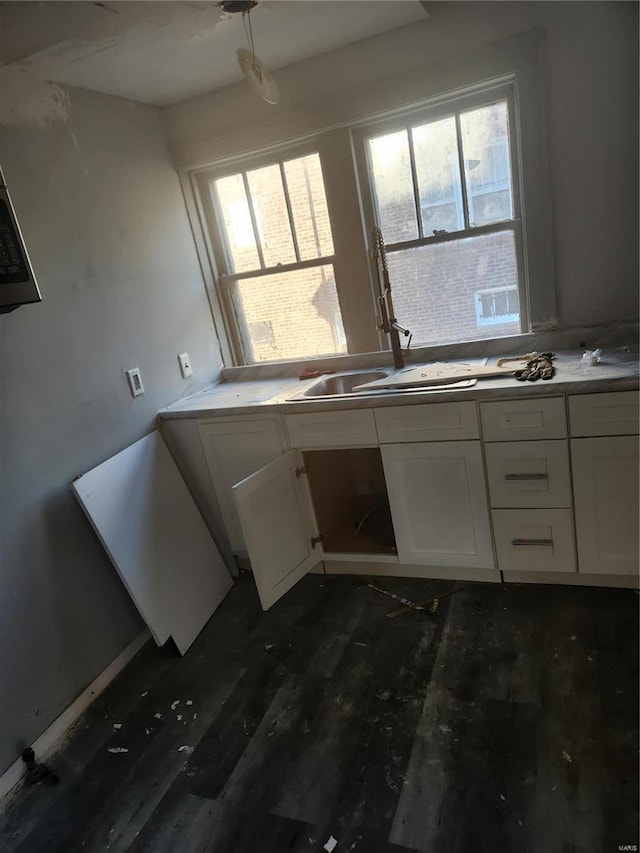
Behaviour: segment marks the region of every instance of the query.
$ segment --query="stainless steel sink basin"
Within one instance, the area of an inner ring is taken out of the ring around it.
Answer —
[[[376,370],[374,371],[355,371],[323,376],[305,390],[298,393],[287,399],[294,400],[334,397],[363,393],[354,391],[354,387],[365,383],[384,378],[389,375],[389,371]]]

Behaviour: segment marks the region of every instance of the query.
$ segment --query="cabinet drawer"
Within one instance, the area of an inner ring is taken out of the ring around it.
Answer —
[[[487,402],[480,405],[484,441],[508,441],[563,438],[567,435],[564,398],[526,399],[498,402]]]
[[[373,411],[370,409],[285,415],[284,419],[291,447],[300,448],[354,446],[374,446],[378,443]]]
[[[569,411],[571,436],[578,437],[639,434],[639,391],[624,391],[598,394],[575,395],[569,396]]]
[[[527,510],[513,509],[511,510],[493,510],[492,514],[498,564],[501,571],[545,572],[576,572],[576,566],[571,511],[567,509],[531,509]]]
[[[389,443],[455,440],[467,440],[480,437],[475,402],[458,402],[456,403],[438,403],[409,406],[401,406],[376,409],[375,415],[378,437],[381,444]]]
[[[570,470],[567,442],[563,440],[488,443],[485,448],[489,486],[492,507],[550,508],[571,506]]]

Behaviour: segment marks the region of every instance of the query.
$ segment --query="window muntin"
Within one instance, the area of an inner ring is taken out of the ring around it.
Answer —
[[[360,132],[367,165],[365,178],[371,194],[373,222],[381,227],[387,246],[389,268],[397,318],[401,325],[411,327],[415,346],[516,334],[522,331],[521,295],[524,288],[518,201],[514,193],[512,135],[509,92],[501,97],[476,96],[460,103],[458,110],[444,107],[428,116],[407,117],[404,129],[397,128],[401,119],[395,119],[387,131]],[[395,196],[386,189],[389,173],[379,171],[379,157],[372,156],[393,141],[397,152],[403,146],[407,153],[402,192],[397,188]],[[486,298],[478,310],[476,294],[482,291],[499,293],[500,288],[509,288],[509,313],[485,316]],[[393,226],[386,233],[385,222]]]

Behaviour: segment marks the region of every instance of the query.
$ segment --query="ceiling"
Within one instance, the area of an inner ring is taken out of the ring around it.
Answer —
[[[217,2],[152,2],[121,2],[77,0],[70,2],[0,2],[0,77],[3,67],[45,80],[79,87],[162,107],[243,79],[235,57],[236,49],[247,45],[242,16],[225,14]],[[272,71],[383,32],[428,18],[423,3],[412,0],[264,0],[250,13],[256,53]]]

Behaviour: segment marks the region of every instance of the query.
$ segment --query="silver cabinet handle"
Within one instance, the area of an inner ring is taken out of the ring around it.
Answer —
[[[505,474],[504,478],[508,481],[529,480],[537,481],[538,480],[548,480],[548,473],[532,473],[528,474],[524,473],[525,474]]]
[[[552,547],[554,543],[552,539],[515,539],[510,542],[514,546],[547,546]]]

